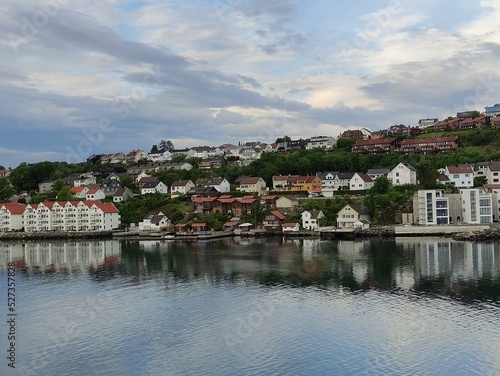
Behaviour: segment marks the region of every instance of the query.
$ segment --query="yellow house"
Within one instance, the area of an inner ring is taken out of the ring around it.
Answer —
[[[297,176],[292,183],[291,190],[295,191],[321,192],[322,186],[322,180],[317,176]]]

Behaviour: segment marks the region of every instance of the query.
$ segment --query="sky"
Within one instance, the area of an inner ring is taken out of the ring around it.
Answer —
[[[385,129],[394,124],[416,125],[421,118],[444,118],[466,110],[480,110],[500,102],[500,73],[498,66],[500,55],[500,0],[420,0],[358,0],[354,2],[289,0],[204,0],[178,1],[26,0],[19,2],[0,0],[0,165],[14,168],[22,162],[56,161],[79,162],[93,154],[123,152],[138,149],[148,151],[161,140],[171,140],[176,148],[253,141],[271,142],[284,135],[300,138],[322,135],[337,136],[346,129]]]

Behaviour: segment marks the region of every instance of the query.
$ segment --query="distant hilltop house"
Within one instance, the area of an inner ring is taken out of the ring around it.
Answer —
[[[426,138],[405,139],[399,142],[396,138],[389,137],[371,140],[357,140],[352,147],[352,152],[369,154],[378,153],[391,153],[395,152],[406,153],[415,153],[430,154],[447,151],[451,151],[455,150],[459,147],[458,142],[458,136],[444,136],[446,137]]]
[[[335,137],[325,136],[316,136],[310,138],[305,146],[306,150],[309,150],[317,148],[322,148],[326,150],[332,150],[336,145],[336,139]]]
[[[200,158],[203,159],[219,157],[223,156],[223,151],[218,147],[202,146],[198,146],[200,147],[194,147],[190,149],[189,150],[187,154],[188,157]]]

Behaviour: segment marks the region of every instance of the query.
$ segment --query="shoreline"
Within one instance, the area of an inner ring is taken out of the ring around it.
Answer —
[[[500,239],[500,226],[482,225],[445,225],[441,226],[391,226],[377,227],[360,230],[332,229],[324,231],[275,232],[255,231],[242,232],[240,231],[205,233],[164,234],[160,232],[137,232],[107,231],[79,232],[75,231],[67,232],[8,232],[0,233],[0,241],[30,241],[53,240],[76,240],[109,239],[144,240],[200,241],[239,236],[249,238],[276,237],[301,238],[315,238],[323,240],[371,238],[424,237],[428,236],[435,237],[452,238],[456,240],[487,240]]]

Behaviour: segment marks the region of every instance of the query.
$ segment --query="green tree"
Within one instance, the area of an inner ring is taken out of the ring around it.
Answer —
[[[390,190],[392,185],[389,179],[385,176],[379,176],[375,181],[371,189],[370,190],[370,194],[386,194]]]
[[[3,201],[7,200],[15,194],[15,192],[7,178],[0,178],[0,200]]]
[[[161,140],[158,146],[160,152],[169,151],[173,151],[175,148],[173,142],[169,140]]]
[[[157,153],[159,152],[158,147],[156,144],[154,144],[151,149],[150,153],[153,154]]]
[[[355,140],[350,139],[346,138],[338,138],[337,143],[337,149],[343,150],[346,151],[351,152],[352,148],[352,146],[355,144]]]

